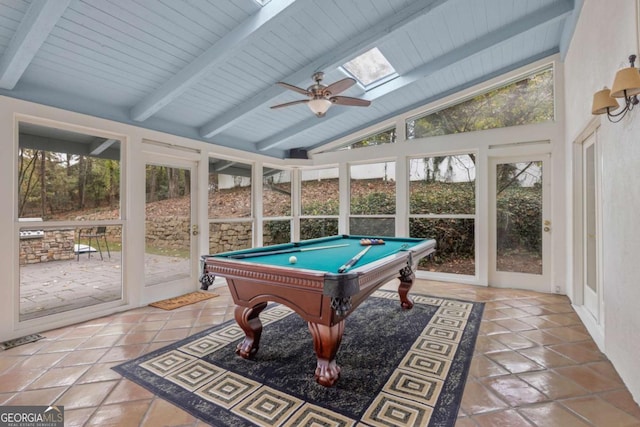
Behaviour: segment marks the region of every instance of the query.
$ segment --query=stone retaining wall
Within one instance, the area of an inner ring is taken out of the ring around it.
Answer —
[[[20,239],[20,265],[59,260],[73,259],[75,255],[74,248],[76,228],[61,229],[45,231],[45,236],[40,238]],[[159,248],[178,249],[187,247],[190,236],[190,221],[184,218],[169,216],[165,217],[155,217],[146,221],[146,244]],[[209,234],[209,253],[212,254],[248,248],[252,247],[252,222],[243,222],[241,223],[215,223],[210,225]],[[122,226],[107,226],[107,241],[121,241]],[[265,230],[264,242],[267,246],[271,241],[268,230]]]
[[[216,223],[210,224],[209,237],[209,244],[210,254],[213,254],[230,251],[249,248],[252,246],[252,222],[244,222],[242,223]]]
[[[157,247],[168,248],[184,248],[188,246],[190,230],[190,223],[188,219],[177,217],[156,217],[146,222],[147,244]],[[247,222],[237,223],[216,223],[210,224],[209,235],[209,253],[212,254],[248,248],[252,246],[252,222]]]
[[[177,249],[189,247],[188,243],[190,238],[190,219],[181,217],[171,216],[162,217],[156,216],[145,221],[146,231],[146,244],[160,248]]]

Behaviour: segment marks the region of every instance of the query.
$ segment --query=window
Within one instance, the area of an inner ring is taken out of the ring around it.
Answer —
[[[337,151],[361,148],[366,147],[375,146],[394,143],[396,142],[396,131],[395,127],[368,136],[360,140],[338,148],[328,151]]]
[[[464,154],[410,159],[409,167],[409,187],[410,197],[409,206],[410,216],[409,221],[411,237],[436,239],[438,245],[436,253],[420,262],[419,268],[430,271],[470,275],[475,275],[475,154]]]
[[[396,189],[395,182],[395,162],[382,162],[373,164],[355,165],[350,166],[350,206],[349,233],[356,235],[379,236],[395,236]]]
[[[374,87],[376,83],[380,84],[398,75],[393,67],[376,46],[374,48],[346,63],[342,67],[350,74],[357,79],[359,83],[367,89]]]
[[[284,170],[269,168],[265,167],[263,171],[263,216],[265,220],[263,224],[263,245],[265,246],[283,243],[287,243],[291,241],[291,230],[292,216],[291,193],[292,183],[290,170]]]
[[[17,169],[18,221],[20,225],[18,235],[20,283],[19,290],[19,320],[24,321],[122,299],[122,237],[123,223],[117,224],[120,219],[120,167],[121,145],[120,139],[21,122],[19,126]],[[79,220],[83,226],[76,226]]]
[[[92,211],[99,212],[100,219],[118,219],[120,203],[120,141],[47,128],[30,124],[21,124],[18,157],[18,209],[20,218],[40,218],[44,220],[88,220]]]
[[[209,158],[209,164],[208,201],[209,223],[209,242],[210,254],[249,248],[253,246],[252,238],[253,226],[251,197],[252,191],[252,183],[251,179],[252,165],[221,159]]]
[[[339,196],[339,173],[338,168],[326,168],[328,169],[303,170],[301,176],[301,201],[300,236],[301,240],[336,235],[338,235]]]
[[[521,125],[546,122],[554,119],[553,70],[549,68],[505,86],[474,97],[460,103],[422,117],[408,120],[406,124],[407,134],[407,139],[412,139]]]

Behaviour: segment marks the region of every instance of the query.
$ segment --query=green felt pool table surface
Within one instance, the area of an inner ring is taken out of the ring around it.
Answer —
[[[338,273],[338,269],[368,246],[360,244],[361,239],[372,238],[367,236],[333,236],[326,238],[313,239],[297,243],[291,243],[223,253],[213,256],[231,259],[239,255],[294,249],[300,249],[301,251],[249,257],[236,259],[240,261],[275,266],[312,270],[330,273]],[[350,270],[358,268],[403,250],[408,249],[425,241],[422,239],[382,237],[375,237],[383,240],[385,244],[373,245]],[[294,264],[290,263],[290,256],[295,256],[297,260]],[[316,248],[340,245],[341,246],[314,250]]]

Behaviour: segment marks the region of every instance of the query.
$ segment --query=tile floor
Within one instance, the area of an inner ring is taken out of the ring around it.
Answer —
[[[524,291],[487,288],[418,280],[412,292],[486,302],[483,320],[457,423],[459,427],[474,426],[640,426],[640,409],[607,359],[598,350],[565,297]],[[226,288],[213,289],[219,297],[172,311],[146,307],[43,333],[45,339],[0,352],[0,405],[56,404],[65,406],[65,426],[202,426],[206,424],[122,377],[110,369],[114,365],[158,348],[233,317],[233,302]]]

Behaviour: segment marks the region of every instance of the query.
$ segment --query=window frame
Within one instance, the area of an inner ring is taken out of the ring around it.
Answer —
[[[393,219],[394,223],[394,231],[391,236],[397,236],[398,218],[398,206],[397,202],[398,198],[398,193],[397,168],[398,158],[389,159],[385,158],[372,161],[352,162],[346,163],[347,176],[348,202],[346,206],[341,206],[341,210],[346,211],[346,223],[345,225],[349,234],[353,234],[351,227],[351,219],[369,218],[370,219]],[[374,214],[356,214],[352,213],[352,167],[380,164],[385,164],[387,163],[393,163],[394,167],[393,179],[394,187],[394,214],[382,214],[378,213]]]
[[[126,258],[127,212],[128,212],[127,183],[127,150],[129,143],[129,139],[126,135],[95,128],[88,128],[64,122],[54,121],[21,114],[14,114],[14,154],[12,163],[14,168],[13,201],[13,221],[14,225],[13,244],[15,272],[13,283],[15,290],[14,294],[19,300],[15,302],[14,319],[14,325],[19,328],[30,328],[62,321],[72,316],[82,317],[87,313],[91,313],[97,310],[110,310],[128,303],[130,290],[125,277]],[[19,217],[18,156],[20,145],[20,123],[30,124],[52,129],[71,132],[108,139],[114,139],[120,142],[119,153],[119,185],[118,218],[99,220],[66,219],[60,220],[49,220],[43,219],[25,221]],[[74,242],[78,230],[97,226],[120,227],[121,256],[120,265],[120,295],[117,299],[37,317],[21,319],[19,298],[21,291],[20,266],[20,231],[55,230],[70,228],[74,228]]]
[[[296,198],[294,194],[295,192],[295,170],[293,169],[280,166],[275,166],[263,165],[262,170],[261,192],[262,194],[261,212],[260,217],[262,234],[261,239],[262,245],[266,245],[264,240],[266,225],[269,222],[289,222],[289,241],[293,241],[296,240],[295,234],[296,230],[294,226],[294,213],[296,210],[294,206]],[[264,182],[265,178],[264,171],[268,169],[273,170],[273,169],[278,170],[277,174],[284,172],[289,173],[289,186],[290,194],[289,207],[290,207],[288,215],[267,216],[265,213],[265,202],[264,204],[265,191]],[[285,243],[289,243],[287,242],[277,242],[269,244]]]
[[[407,171],[406,177],[407,193],[407,229],[408,235],[410,235],[410,225],[412,219],[439,220],[437,219],[466,220],[473,220],[474,228],[473,242],[474,246],[474,273],[470,275],[459,274],[442,271],[435,272],[433,273],[466,278],[472,278],[477,279],[479,276],[479,251],[478,253],[480,235],[479,226],[480,197],[478,186],[479,170],[481,167],[478,160],[479,154],[479,150],[468,149],[468,150],[445,152],[406,155]],[[432,213],[425,214],[411,213],[411,162],[416,159],[422,159],[436,157],[469,155],[474,154],[476,158],[474,180],[474,214],[440,213],[436,214]]]
[[[256,227],[255,205],[254,201],[255,197],[255,191],[254,172],[257,166],[252,162],[241,162],[220,156],[214,156],[210,154],[207,157],[207,164],[209,164],[211,157],[220,160],[244,164],[250,167],[249,177],[250,181],[250,187],[249,201],[250,205],[248,217],[218,217],[212,218],[208,208],[207,211],[207,222],[208,226],[207,233],[207,244],[208,252],[211,252],[211,227],[215,224],[250,224],[251,228],[251,235],[249,236],[250,248],[254,247],[255,243]],[[207,205],[210,200],[210,193],[207,186]],[[210,174],[212,172],[207,171],[207,184],[209,184]]]
[[[404,130],[407,143],[408,142],[418,141],[422,139],[438,137],[461,133],[466,133],[498,129],[511,128],[521,126],[538,125],[557,121],[557,98],[556,75],[557,71],[554,63],[546,63],[510,78],[485,87],[445,103],[439,104],[429,109],[413,115],[409,116],[404,119]],[[551,82],[552,116],[549,121],[526,123],[510,126],[506,126],[461,132],[448,133],[441,135],[430,135],[409,137],[409,123],[417,121],[421,119],[446,110],[463,104],[473,99],[504,88],[542,73],[551,71]]]

